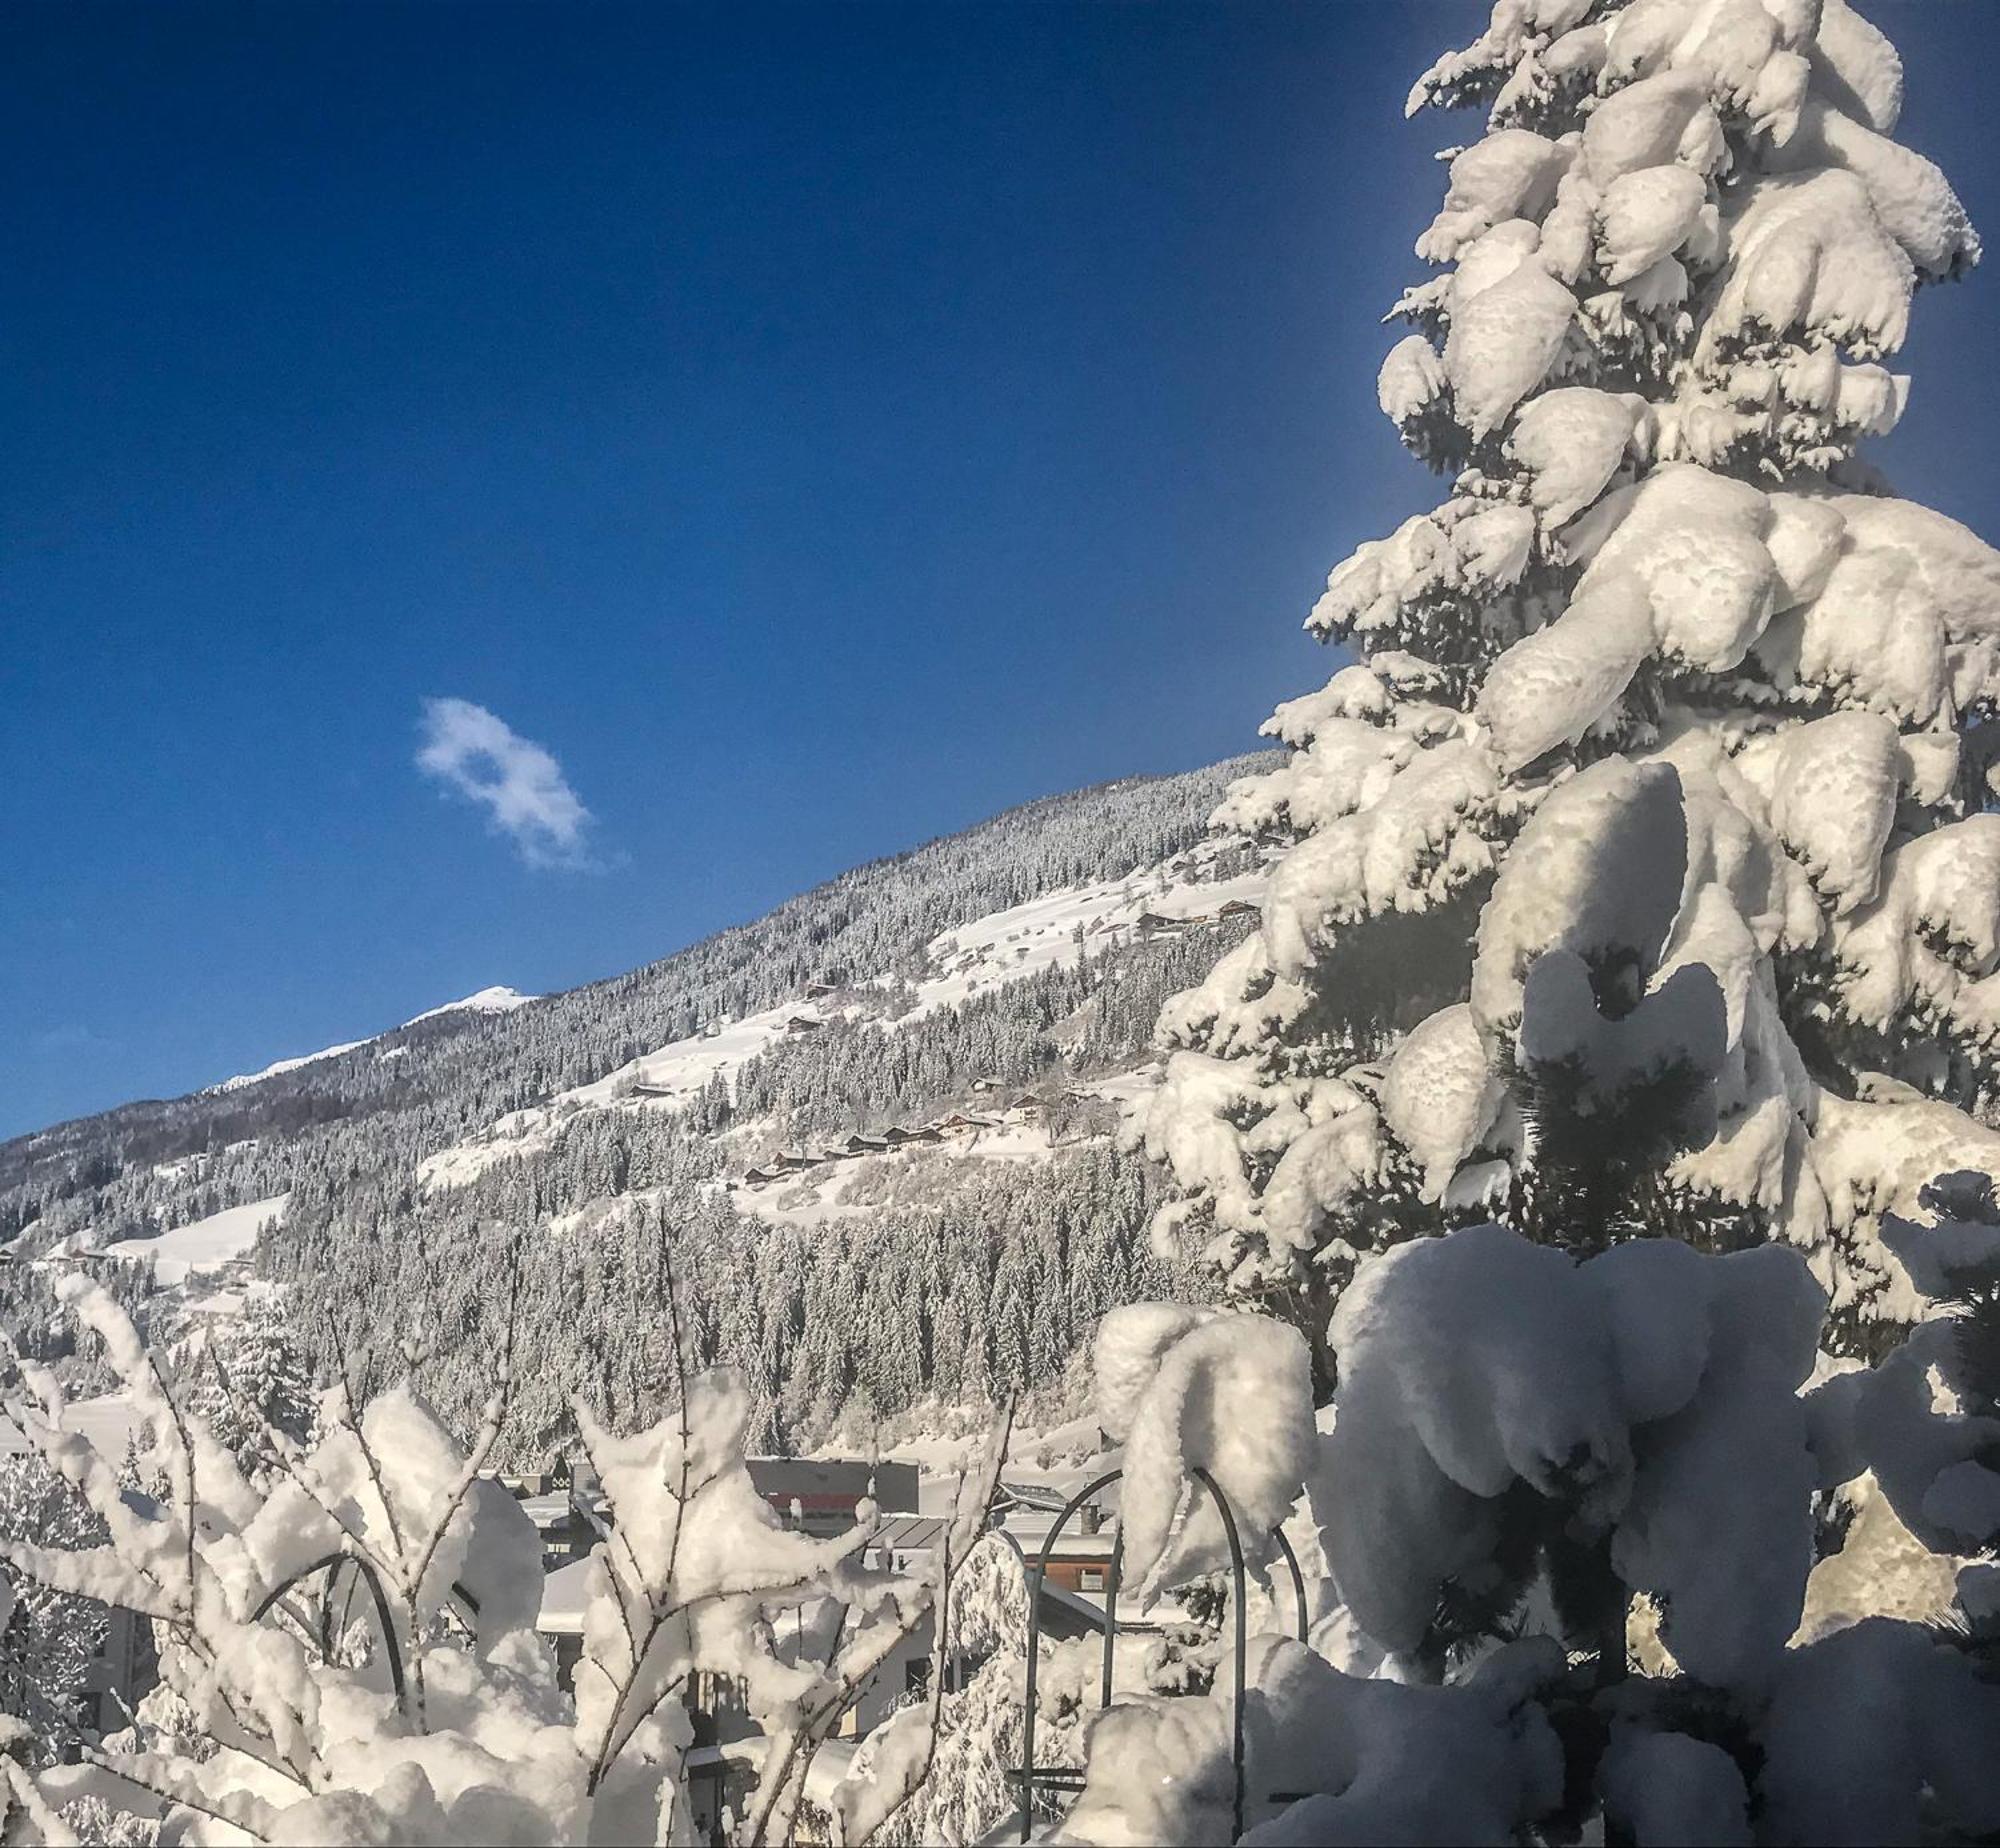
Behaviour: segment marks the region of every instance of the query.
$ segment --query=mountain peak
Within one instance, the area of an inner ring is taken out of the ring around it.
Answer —
[[[488,1013],[509,1011],[539,998],[504,985],[488,986],[461,999],[426,1010],[401,1024],[409,1026],[453,1012],[466,1011]]]

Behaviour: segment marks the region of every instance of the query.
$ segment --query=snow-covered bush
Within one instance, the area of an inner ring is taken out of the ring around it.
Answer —
[[[1407,1243],[1363,1262],[1330,1331],[1341,1380],[1330,1411],[1313,1412],[1301,1338],[1267,1319],[1146,1305],[1118,1313],[1099,1344],[1101,1417],[1126,1433],[1126,1456],[1178,1459],[1127,1475],[1126,1543],[1164,1523],[1190,1566],[1205,1563],[1196,1467],[1227,1483],[1255,1564],[1263,1521],[1290,1506],[1301,1553],[1322,1567],[1304,1644],[1268,1619],[1246,1648],[1243,1839],[1265,1844],[1569,1840],[1586,1824],[1635,1843],[1978,1840],[2000,1829],[2000,1683],[1982,1668],[1987,1567],[1968,1573],[1960,1632],[1873,1617],[1809,1638],[1801,1633],[1819,1498],[1871,1468],[1912,1529],[1943,1552],[1990,1551],[2000,1539],[2000,1423],[1977,1371],[1991,1355],[1977,1306],[1922,1325],[1881,1365],[1821,1374],[1828,1299],[1800,1253],[1772,1245],[1715,1255],[1670,1238],[1629,1240],[1582,1260],[1491,1223]],[[1232,1673],[1202,1699],[1122,1698],[1089,1731],[1086,1783],[1058,1838],[1103,1843],[1233,1839]],[[1927,1194],[1936,1222],[1894,1228],[1911,1274],[1992,1301],[2000,1225],[1951,1217],[1973,1197],[1967,1176]]]
[[[1166,1218],[1236,1291],[1290,1315],[1315,1338],[1359,1257],[1418,1232],[1491,1218],[1546,1241],[1673,1231],[1715,1250],[1778,1238],[1804,1253],[1832,1300],[1841,1348],[1880,1353],[1924,1305],[1880,1224],[1940,1171],[2000,1164],[2000,816],[1988,813],[2000,677],[2000,555],[1953,520],[1895,497],[1855,450],[1898,419],[1906,383],[1883,369],[1903,342],[1916,286],[1967,270],[1980,243],[1943,175],[1893,139],[1904,83],[1889,41],[1842,0],[1499,0],[1485,33],[1420,79],[1410,105],[1484,106],[1487,133],[1452,157],[1444,204],[1416,251],[1441,269],[1395,309],[1413,328],[1382,365],[1379,399],[1410,449],[1455,478],[1449,499],[1335,569],[1306,626],[1354,657],[1322,690],[1281,706],[1266,729],[1291,750],[1284,767],[1235,785],[1216,823],[1285,846],[1259,930],[1164,1014],[1172,1065],[1144,1132],[1186,1190]]]
[[[937,1570],[922,1582],[862,1566],[871,1526],[825,1541],[786,1529],[756,1491],[744,1462],[745,1391],[724,1372],[681,1377],[670,1413],[654,1428],[614,1437],[578,1405],[578,1429],[604,1490],[608,1528],[588,1567],[582,1653],[569,1693],[535,1624],[544,1584],[539,1533],[517,1500],[482,1468],[498,1437],[507,1392],[504,1366],[477,1441],[464,1451],[407,1385],[355,1408],[340,1387],[321,1400],[318,1439],[309,1449],[267,1422],[257,1432],[269,1464],[253,1482],[97,1286],[72,1277],[62,1294],[98,1335],[143,1420],[162,1497],[125,1491],[85,1438],[63,1428],[61,1388],[36,1362],[20,1369],[37,1402],[9,1408],[42,1457],[90,1505],[108,1537],[93,1549],[9,1539],[0,1559],[35,1583],[149,1617],[185,1732],[149,1725],[106,1739],[75,1731],[84,1762],[28,1775],[9,1763],[0,1816],[9,1840],[70,1840],[57,1808],[82,1802],[165,1823],[177,1840],[473,1842],[691,1841],[686,1764],[698,1677],[729,1677],[755,1725],[758,1784],[736,1826],[743,1841],[784,1840],[817,1755],[890,1651],[927,1625],[945,1650],[950,1581],[984,1525],[992,1468],[968,1478]],[[928,1773],[929,1714],[918,1713],[863,1786],[834,1792],[855,1843],[894,1815]],[[773,1617],[810,1606],[834,1641],[821,1658],[777,1646]]]

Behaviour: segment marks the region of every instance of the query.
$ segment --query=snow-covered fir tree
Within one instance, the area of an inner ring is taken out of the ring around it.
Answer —
[[[188,1407],[204,1420],[248,1476],[256,1477],[280,1462],[266,1447],[266,1432],[275,1431],[294,1444],[310,1445],[314,1432],[317,1393],[279,1301],[269,1293],[255,1299],[240,1318],[203,1331],[189,1346],[184,1365]]]
[[[33,1756],[53,1760],[77,1721],[88,1669],[104,1640],[107,1618],[103,1605],[32,1582],[0,1564],[0,1711],[21,1719],[31,1731]],[[36,1455],[0,1453],[0,1544],[17,1541],[82,1549],[103,1540],[103,1529],[81,1498]]]
[[[1237,1292],[1287,1313],[1317,1341],[1357,1257],[1417,1233],[1486,1217],[1577,1250],[1663,1230],[1719,1251],[1779,1238],[1805,1253],[1834,1301],[1839,1346],[1877,1353],[1922,1304],[1878,1227],[1941,1171],[1994,1167],[2000,948],[2000,814],[1988,813],[2000,672],[2000,556],[1955,521],[1897,497],[1856,450],[1898,420],[1906,383],[1890,371],[1919,285],[1966,271],[1980,245],[1943,174],[1895,138],[1903,71],[1890,42],[1842,0],[1501,0],[1485,33],[1422,76],[1410,102],[1482,109],[1486,132],[1452,156],[1444,205],[1416,246],[1441,271],[1394,306],[1413,329],[1381,364],[1379,401],[1412,451],[1454,479],[1448,499],[1338,566],[1307,627],[1354,655],[1323,689],[1281,707],[1267,728],[1292,750],[1283,767],[1234,787],[1217,822],[1286,846],[1260,928],[1163,1016],[1174,1057],[1146,1133],[1186,1190],[1170,1222]]]
[[[1500,0],[1486,35],[1420,80],[1413,101],[1487,105],[1490,133],[1454,158],[1447,201],[1418,253],[1456,267],[1400,304],[1418,328],[1383,368],[1382,403],[1417,452],[1458,474],[1451,500],[1336,570],[1312,623],[1361,659],[1273,720],[1293,758],[1231,792],[1223,823],[1289,841],[1260,930],[1165,1016],[1177,1050],[1146,1132],[1189,1191],[1168,1216],[1259,1315],[1147,1307],[1108,1319],[1097,1352],[1101,1418],[1125,1442],[1125,1556],[1144,1587],[1175,1583],[1217,1556],[1189,1484],[1197,1465],[1223,1482],[1253,1538],[1304,1484],[1297,1541],[1318,1572],[1310,1640],[1257,1637],[1243,1666],[1261,1726],[1244,1784],[1227,1776],[1231,1716],[1130,1703],[1100,1722],[1069,1839],[1383,1840],[1890,1841],[1983,1839],[2000,1825],[1989,1566],[1962,1573],[1954,1629],[1867,1615],[1809,1627],[1805,1599],[1828,1501],[1868,1477],[1921,1545],[1958,1562],[2000,1541],[2000,1430],[1990,1394],[1995,1238],[1992,1170],[1990,986],[2000,954],[2000,818],[1985,814],[2000,558],[1954,523],[1895,499],[1854,458],[1857,440],[1892,424],[1903,388],[1886,373],[1916,284],[1968,266],[1978,245],[1941,175],[1892,141],[1901,71],[1885,39],[1845,6],[1730,0]]]

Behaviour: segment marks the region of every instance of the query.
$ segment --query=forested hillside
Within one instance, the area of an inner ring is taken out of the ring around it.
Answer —
[[[294,1336],[315,1369],[372,1386],[417,1342],[429,1390],[450,1415],[470,1420],[511,1319],[521,1382],[509,1443],[525,1456],[559,1444],[570,1396],[582,1391],[621,1423],[647,1415],[660,1396],[662,1306],[671,1273],[696,1359],[732,1359],[754,1383],[762,1444],[808,1446],[839,1427],[884,1429],[915,1408],[980,1403],[995,1386],[1049,1385],[1106,1305],[1176,1285],[1145,1245],[1153,1176],[1113,1135],[1163,998],[1199,979],[1251,915],[1222,917],[1222,896],[1259,888],[1257,855],[1205,843],[1207,815],[1253,758],[1178,777],[1127,781],[1039,802],[849,875],[635,973],[499,1012],[446,1013],[257,1080],[78,1120],[0,1148],[0,1233],[13,1241],[8,1320],[26,1322],[47,1290],[34,1258],[119,1245],[142,1258],[168,1233],[236,1208],[283,1219],[255,1250],[258,1272],[284,1284]],[[949,1134],[924,1127],[955,1111],[963,1120]],[[758,1164],[791,1164],[767,1185]]]

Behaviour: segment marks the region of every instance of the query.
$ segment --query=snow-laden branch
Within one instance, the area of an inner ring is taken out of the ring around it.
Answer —
[[[254,1445],[277,1465],[253,1485],[173,1392],[116,1306],[76,1291],[104,1334],[108,1359],[150,1422],[168,1493],[161,1503],[120,1491],[80,1437],[64,1429],[61,1395],[45,1377],[30,1381],[42,1404],[7,1407],[29,1442],[100,1511],[110,1539],[95,1550],[14,1544],[4,1554],[24,1574],[157,1620],[162,1677],[211,1746],[189,1754],[178,1732],[143,1723],[131,1741],[91,1744],[92,1798],[139,1814],[191,1810],[260,1840],[380,1838],[483,1842],[499,1834],[557,1841],[678,1835],[686,1829],[687,1705],[715,1678],[738,1682],[777,1756],[813,1735],[920,1620],[925,1588],[858,1565],[872,1529],[824,1542],[785,1530],[754,1487],[744,1463],[745,1392],[729,1375],[680,1373],[676,1405],[653,1429],[617,1437],[580,1408],[579,1424],[605,1490],[612,1526],[586,1572],[585,1647],[573,1700],[556,1683],[554,1657],[533,1633],[544,1584],[539,1535],[517,1501],[484,1472],[505,1412],[504,1370],[471,1446],[460,1447],[408,1386],[393,1387],[358,1409],[332,1403],[310,1448],[266,1429]],[[837,1657],[825,1663],[789,1660],[774,1646],[771,1617],[834,1597],[850,1613]],[[344,1566],[371,1588],[355,1632],[337,1612]],[[299,1586],[323,1579],[318,1614],[299,1605]],[[56,1777],[55,1802],[76,1781]]]

